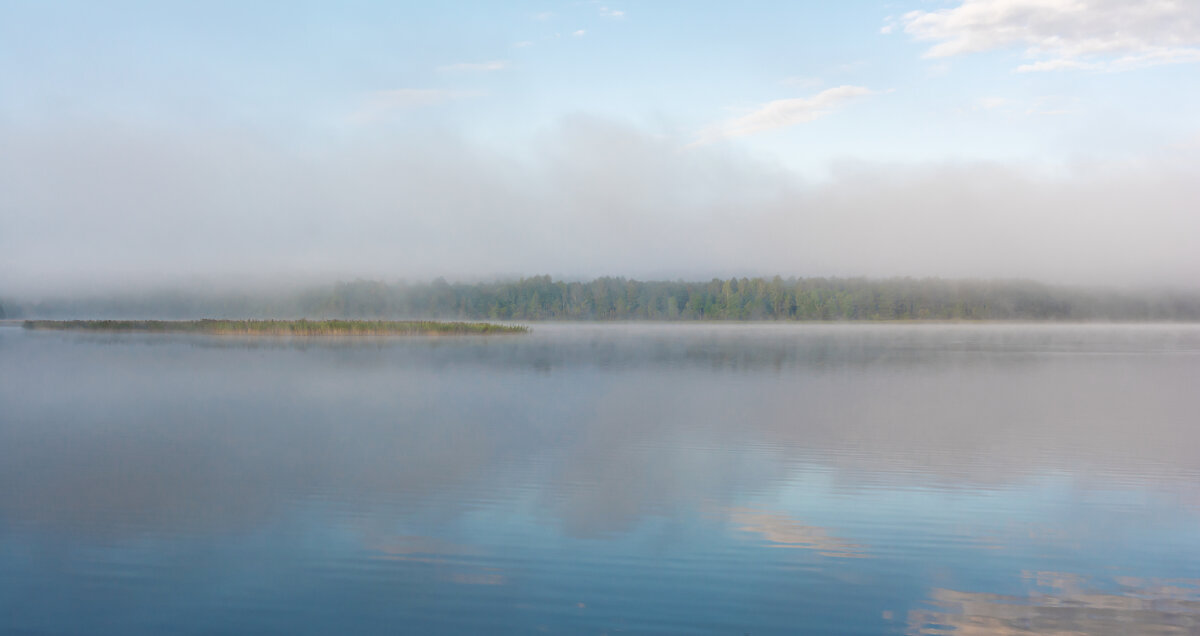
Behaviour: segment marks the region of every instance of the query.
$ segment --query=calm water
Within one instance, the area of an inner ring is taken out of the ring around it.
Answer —
[[[1200,326],[1053,326],[541,325],[526,337],[354,340],[285,340],[28,332],[0,326],[0,633],[51,634],[717,633],[1008,634],[1200,634]]]

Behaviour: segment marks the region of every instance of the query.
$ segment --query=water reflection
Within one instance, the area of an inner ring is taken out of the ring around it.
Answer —
[[[363,547],[374,559],[412,564],[417,563],[435,566],[434,578],[439,581],[470,585],[504,585],[509,581],[500,568],[475,565],[463,561],[463,557],[486,557],[480,550],[472,546],[456,544],[434,537],[405,535],[388,536],[376,533],[366,533],[363,538]]]
[[[790,633],[801,628],[859,632],[1008,629],[1043,615],[1045,631],[1068,629],[1063,608],[1094,607],[1068,618],[1094,620],[1100,607],[1143,625],[1183,625],[1148,613],[1147,606],[1194,618],[1195,597],[1171,597],[1199,567],[1200,430],[1192,424],[1200,406],[1200,328],[1185,326],[992,327],[598,326],[539,326],[529,337],[350,341],[237,340],[183,336],[99,336],[0,329],[0,581],[0,603],[27,630],[78,632],[48,616],[88,615],[128,583],[128,598],[155,598],[178,609],[221,610],[220,590],[240,590],[238,600],[269,631],[338,630],[337,608],[309,606],[336,588],[353,607],[386,596],[391,604],[359,608],[377,627],[393,620],[444,632],[479,632],[492,617],[513,630],[681,632]],[[1015,567],[1033,572],[1075,571],[1080,582],[1107,575],[1112,585],[1034,583],[1037,593],[1015,590],[1005,578]],[[262,612],[299,607],[309,614],[300,626]],[[112,632],[147,632],[118,611]],[[289,584],[273,587],[249,573],[252,565]],[[204,623],[214,631],[244,631],[246,614],[238,625]],[[87,612],[53,598],[90,599]],[[1119,606],[1105,596],[1142,602]]]
[[[1091,634],[1096,636],[1137,634],[1194,634],[1200,631],[1200,579],[1149,580],[1132,577],[1119,577],[1110,581],[1102,588],[1077,575],[1051,572],[1028,573],[1025,578],[1033,589],[1022,595],[1008,595],[940,589],[931,590],[930,602],[938,609],[911,611],[908,618],[910,634],[955,634],[965,636],[1008,636],[1020,634]]]
[[[625,530],[643,514],[687,510],[710,498],[733,504],[738,494],[779,484],[797,462],[830,466],[849,488],[888,484],[1000,485],[1051,469],[1134,489],[1145,481],[1184,480],[1200,471],[1200,429],[1190,425],[1199,366],[1195,355],[1050,355],[953,353],[961,338],[904,356],[880,334],[835,330],[816,338],[827,354],[809,357],[807,345],[786,349],[794,333],[774,334],[791,371],[777,374],[774,363],[734,372],[714,360],[762,360],[738,332],[673,335],[650,332],[626,342],[624,333],[591,334],[577,342],[559,333],[521,343],[490,341],[289,349],[196,348],[188,338],[134,348],[74,339],[23,338],[8,344],[0,379],[5,424],[0,427],[0,508],[11,517],[86,527],[159,525],[189,528],[245,526],[275,514],[286,493],[330,493],[347,499],[419,500],[475,490],[486,499],[537,482],[543,508],[554,511],[567,531],[584,536]],[[606,349],[621,364],[604,370],[579,350]],[[1195,329],[1179,335],[1150,331],[1148,348],[1193,338]],[[865,340],[878,341],[880,365],[859,357]],[[900,335],[895,342],[938,341],[934,336]],[[763,353],[773,334],[749,337]],[[691,351],[727,352],[697,362]],[[1092,334],[1093,349],[1106,350],[1109,341]],[[529,360],[550,356],[547,373]],[[1122,332],[1118,349],[1137,340]]]
[[[756,534],[773,547],[814,550],[823,557],[855,558],[867,556],[863,547],[832,536],[827,529],[802,524],[795,519],[785,514],[759,510],[738,508],[729,511],[730,517],[738,531]]]

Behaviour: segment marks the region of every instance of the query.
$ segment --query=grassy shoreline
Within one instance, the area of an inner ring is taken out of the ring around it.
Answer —
[[[328,320],[228,320],[202,319],[198,320],[77,320],[64,321],[44,320],[27,320],[22,323],[24,328],[39,330],[72,330],[116,332],[163,333],[196,333],[216,335],[325,336],[351,335],[356,336],[407,335],[479,335],[528,333],[528,327],[476,322]]]

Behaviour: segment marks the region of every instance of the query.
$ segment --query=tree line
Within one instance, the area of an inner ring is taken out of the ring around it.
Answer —
[[[585,282],[554,281],[547,275],[506,282],[452,285],[440,279],[428,284],[408,285],[360,281],[338,284],[326,292],[311,297],[308,309],[318,314],[364,316],[401,315],[509,320],[718,320],[731,321],[778,320],[817,321],[946,320],[1200,320],[1200,298],[1195,295],[1135,293],[1051,286],[1029,281],[989,281],[895,278],[889,279],[844,278],[747,278],[713,279],[707,282],[651,281],[607,277]]]
[[[778,321],[998,320],[1147,320],[1200,321],[1200,292],[1138,291],[1048,285],[1026,280],[956,280],[932,278],[747,278],[713,279],[706,282],[644,281],[620,277],[568,282],[541,275],[514,280],[476,283],[449,283],[442,279],[421,283],[357,280],[284,293],[224,295],[189,294],[179,291],[118,297],[47,300],[34,303],[4,302],[10,317],[149,317],[182,318],[209,317],[410,318],[529,321],[543,320]]]

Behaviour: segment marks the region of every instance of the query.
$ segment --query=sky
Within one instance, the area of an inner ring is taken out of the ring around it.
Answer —
[[[407,2],[72,2],[0,0],[0,295],[81,292],[201,282],[225,286],[363,278],[475,280],[543,274],[575,280],[605,275],[676,279],[763,275],[1031,278],[1052,283],[1197,287],[1200,247],[1200,2],[1160,0],[890,0],[886,2]]]

